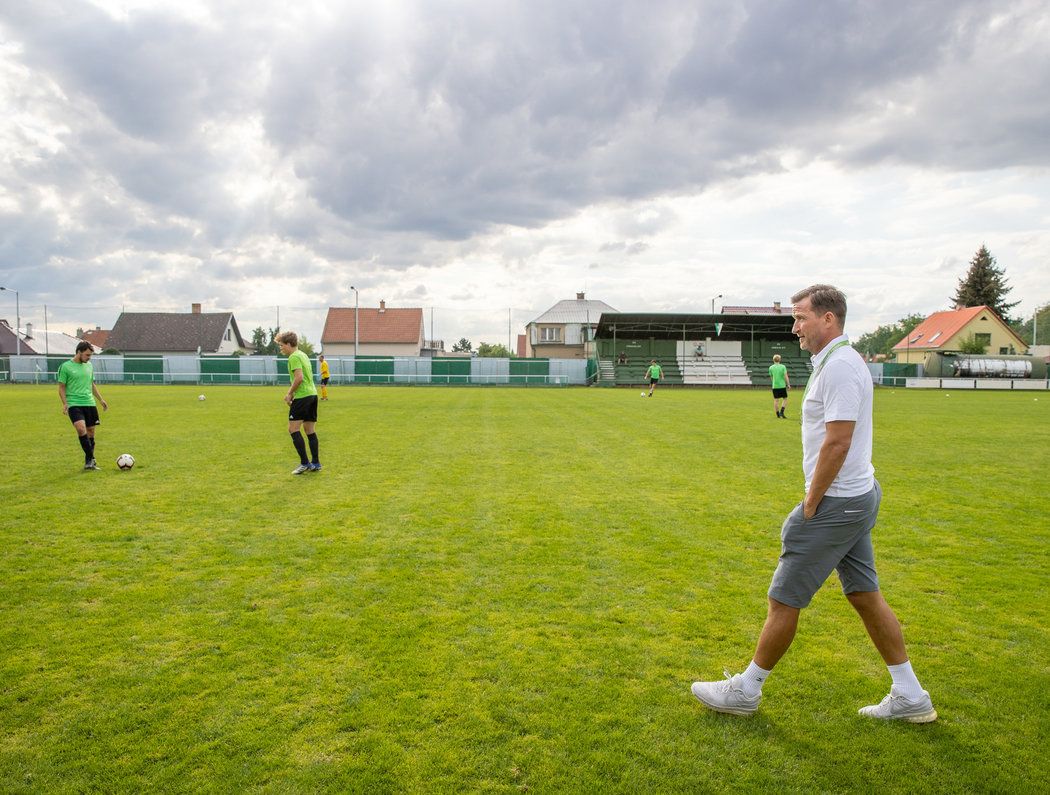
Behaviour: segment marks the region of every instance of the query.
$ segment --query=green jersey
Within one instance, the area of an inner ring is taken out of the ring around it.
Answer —
[[[302,382],[293,394],[293,398],[300,398],[318,394],[314,384],[311,366],[309,359],[306,354],[297,350],[288,357],[288,370],[291,381],[294,381],[294,373],[296,369],[301,369],[302,373]]]
[[[662,376],[662,370],[659,364],[652,364],[649,368],[647,373],[647,377],[651,379],[660,379]]]
[[[772,382],[772,388],[786,388],[787,384],[786,379],[787,369],[784,364],[776,363],[769,367],[768,371]]]
[[[66,385],[66,400],[68,406],[96,406],[92,388],[93,378],[93,365],[89,362],[80,363],[72,360],[67,360],[60,365],[57,375],[57,381]]]

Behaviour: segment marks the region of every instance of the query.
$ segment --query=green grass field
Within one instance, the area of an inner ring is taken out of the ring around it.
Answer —
[[[295,477],[280,387],[210,387],[202,404],[198,387],[102,387],[111,407],[98,434],[101,472],[81,473],[82,455],[53,388],[5,386],[0,391],[8,474],[4,479],[0,568],[0,791],[382,791],[613,792],[729,791],[1044,792],[1050,776],[1050,610],[1047,606],[1050,524],[1046,480],[1050,462],[1050,394],[877,391],[875,464],[885,495],[875,543],[883,589],[904,623],[912,661],[942,718],[927,726],[877,724],[856,716],[857,707],[879,701],[890,687],[885,668],[832,578],[805,612],[796,643],[769,680],[759,714],[746,719],[708,713],[688,693],[691,681],[746,667],[764,617],[766,588],[777,559],[781,520],[801,497],[799,425],[774,419],[766,391],[665,391],[643,401],[635,389],[342,388],[321,408],[322,473]],[[137,456],[136,469],[121,474],[112,462],[123,451]]]

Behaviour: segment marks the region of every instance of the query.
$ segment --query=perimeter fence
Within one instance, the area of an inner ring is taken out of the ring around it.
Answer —
[[[330,384],[457,385],[564,386],[590,384],[596,379],[596,365],[592,360],[398,357],[333,357],[326,357],[331,373]],[[92,358],[95,381],[101,384],[193,384],[288,385],[289,379],[285,357],[269,356],[214,357],[190,355],[171,355],[156,357],[117,356],[96,354]],[[55,383],[58,369],[69,357],[23,355],[0,358],[0,380],[22,383]],[[312,362],[314,379],[319,380],[319,367],[315,357]]]

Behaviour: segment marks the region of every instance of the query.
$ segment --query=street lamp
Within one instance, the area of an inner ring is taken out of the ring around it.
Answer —
[[[359,292],[352,284],[349,289],[355,293],[355,317],[354,351],[355,361],[358,356],[359,324],[358,325],[359,303]]]
[[[715,314],[715,303],[716,299],[720,299],[724,297],[722,293],[711,299],[711,314]]]
[[[16,299],[16,326],[15,330],[16,344],[16,355],[20,355],[20,339],[19,335],[20,321],[20,312],[19,293],[17,290],[13,290],[9,288],[0,286],[0,291],[10,291],[15,293]]]

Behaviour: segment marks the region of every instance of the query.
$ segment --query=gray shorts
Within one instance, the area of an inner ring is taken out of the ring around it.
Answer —
[[[879,590],[870,531],[875,525],[881,500],[881,488],[876,480],[873,489],[866,494],[853,497],[824,497],[815,515],[808,520],[803,517],[802,502],[789,514],[782,527],[782,552],[768,592],[770,597],[786,605],[798,608],[806,607],[833,570],[837,571],[844,594]]]

